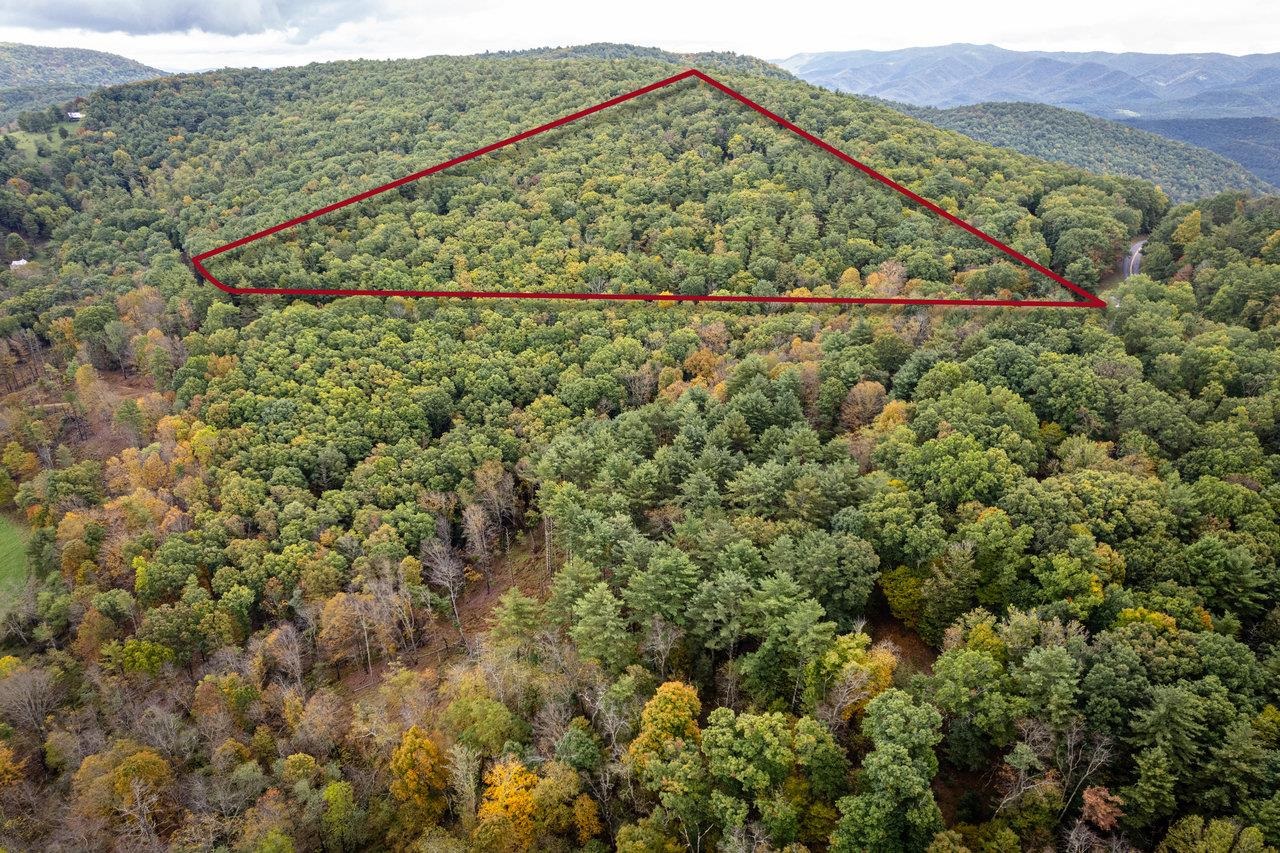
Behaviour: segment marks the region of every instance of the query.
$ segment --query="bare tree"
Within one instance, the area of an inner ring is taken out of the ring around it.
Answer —
[[[569,696],[552,694],[544,701],[538,709],[532,722],[534,742],[540,753],[544,755],[553,754],[556,746],[567,730],[573,715]]]
[[[521,523],[523,513],[516,492],[514,475],[498,460],[490,460],[481,464],[473,475],[476,488],[476,497],[488,512],[489,516],[501,530],[504,541],[504,551],[510,549],[509,530]]]
[[[0,713],[14,725],[27,731],[45,735],[47,728],[47,719],[57,705],[62,692],[54,677],[45,670],[38,668],[22,668],[0,681]]]
[[[1088,731],[1082,718],[1077,716],[1072,719],[1065,731],[1061,733],[1058,751],[1058,768],[1064,783],[1064,806],[1059,818],[1063,817],[1082,788],[1104,768],[1108,765],[1113,755],[1113,745],[1109,738]]]
[[[439,539],[432,539],[423,543],[421,550],[421,559],[428,572],[428,581],[445,592],[450,601],[455,623],[463,644],[469,648],[459,609],[458,601],[466,581],[464,565],[455,550],[446,542]]]
[[[117,849],[123,851],[161,851],[165,849],[157,824],[157,812],[160,806],[161,794],[141,780],[136,778],[131,781],[130,796],[123,798],[122,804],[118,808],[118,813],[122,820],[117,830]]]
[[[647,362],[636,370],[623,376],[623,381],[627,389],[629,406],[636,407],[652,402],[657,391],[658,377],[658,371],[652,362]]]
[[[478,784],[482,760],[482,755],[478,751],[457,742],[450,749],[448,755],[448,773],[449,799],[453,810],[464,830],[469,832],[475,821],[478,799]]]
[[[274,668],[295,686],[301,686],[304,669],[303,660],[303,643],[298,631],[292,623],[284,622],[274,629],[266,638],[265,649]]]
[[[847,669],[839,675],[816,706],[814,715],[834,731],[841,732],[848,726],[851,709],[866,699],[869,692],[870,674],[866,669],[853,667]]]
[[[38,621],[38,613],[36,595],[37,580],[33,575],[22,590],[11,603],[3,619],[3,637],[15,639],[24,646],[30,642],[32,629]]]
[[[655,615],[651,619],[647,629],[643,643],[643,648],[658,668],[660,677],[665,679],[667,672],[667,663],[671,653],[683,637],[683,633],[678,626],[672,624],[659,615]]]
[[[487,510],[478,503],[472,503],[465,506],[462,513],[462,522],[467,551],[473,562],[480,570],[485,580],[486,592],[491,591],[492,572],[494,559],[493,550],[495,535],[494,527]]]
[[[1009,808],[1029,793],[1045,787],[1061,786],[1064,804],[1059,816],[1060,821],[1072,806],[1080,790],[1108,764],[1113,754],[1112,743],[1108,738],[1089,732],[1078,715],[1061,732],[1040,721],[1030,718],[1017,721],[1020,739],[1008,756],[1000,772],[1000,785],[1004,794],[996,812]]]
[[[193,758],[199,746],[197,737],[194,731],[179,714],[156,705],[149,705],[136,719],[136,724],[133,728],[139,741],[154,748],[172,761],[182,764]]]
[[[370,617],[378,621],[380,632],[389,636],[394,647],[416,650],[418,644],[416,612],[412,598],[401,576],[397,581],[378,579],[367,583],[367,589],[373,601],[376,605],[370,608]]]

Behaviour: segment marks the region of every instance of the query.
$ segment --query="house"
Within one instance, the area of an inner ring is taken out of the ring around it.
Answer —
[[[11,269],[19,268],[28,264],[28,259],[18,259],[11,261],[10,266]]]
[[[83,113],[78,111],[70,111],[66,113],[66,115],[68,120],[75,121],[80,121],[83,117]]]

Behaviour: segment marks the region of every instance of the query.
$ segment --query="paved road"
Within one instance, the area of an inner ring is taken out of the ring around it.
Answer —
[[[1122,263],[1121,269],[1122,273],[1122,279],[1139,273],[1142,259],[1142,251],[1147,239],[1143,238],[1132,243]]]

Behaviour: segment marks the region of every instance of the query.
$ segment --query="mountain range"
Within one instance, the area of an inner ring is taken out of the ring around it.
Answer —
[[[777,62],[780,66],[813,83],[834,89],[920,105],[943,108],[992,101],[1030,101],[1075,109],[1105,118],[1202,118],[1280,116],[1280,53],[1237,56],[1213,53],[1193,54],[1015,51],[991,45],[954,44],[889,51],[864,50],[799,54]]]

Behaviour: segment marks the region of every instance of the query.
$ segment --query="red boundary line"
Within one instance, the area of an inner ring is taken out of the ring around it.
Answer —
[[[380,296],[680,302],[925,305],[1084,308],[1104,308],[1107,302],[935,204],[701,71],[693,68],[448,160],[193,256],[192,264],[203,277],[223,291],[235,295]],[[208,271],[203,262],[210,258],[323,215],[396,188],[689,78],[699,79],[785,129],[843,161],[877,181],[982,240],[1013,259],[1046,276],[1085,301],[879,297],[778,296],[533,292],[396,290],[249,287],[234,287],[223,283]]]

